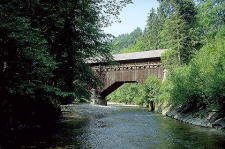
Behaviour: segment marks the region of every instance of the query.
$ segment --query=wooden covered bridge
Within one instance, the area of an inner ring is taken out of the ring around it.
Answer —
[[[92,102],[95,104],[107,105],[106,96],[113,92],[114,91],[125,83],[143,83],[150,74],[152,74],[156,75],[159,79],[163,80],[165,75],[164,70],[161,64],[161,59],[162,53],[166,50],[163,49],[159,50],[155,50],[140,52],[129,53],[123,54],[119,54],[113,55],[113,59],[115,60],[115,64],[111,65],[107,64],[108,63],[97,61],[93,61],[89,62],[93,70],[97,76],[98,77],[99,77],[103,84],[103,87],[101,87],[96,89],[92,89]]]

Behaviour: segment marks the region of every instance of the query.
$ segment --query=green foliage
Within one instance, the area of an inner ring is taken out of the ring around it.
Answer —
[[[111,0],[106,1],[102,0],[97,1],[93,0],[80,0],[76,1],[72,0],[61,0],[53,1],[34,0],[30,1],[0,1],[0,80],[1,84],[0,89],[0,115],[2,122],[0,126],[0,132],[4,127],[16,129],[22,125],[27,125],[26,121],[34,125],[43,122],[48,122],[60,116],[60,109],[58,104],[71,102],[76,99],[84,98],[89,96],[88,87],[97,85],[97,78],[95,78],[89,66],[85,63],[87,58],[100,56],[110,59],[110,47],[108,43],[110,37],[102,32],[101,27],[106,26],[111,23],[110,18],[117,18],[119,12],[126,4],[132,2],[129,0],[124,0],[115,2]],[[40,117],[40,113],[46,116]],[[44,108],[40,108],[42,104]]]
[[[137,84],[125,84],[119,88],[114,92],[107,97],[107,99],[111,101],[124,103],[131,104],[138,104],[138,101],[136,101],[137,96],[138,98],[139,92],[139,85]]]
[[[171,102],[175,104],[186,104],[192,102],[196,102],[207,105],[207,106],[216,105],[221,109],[225,106],[225,96],[224,92],[225,88],[225,70],[224,72],[225,66],[225,52],[224,35],[221,39],[221,33],[218,33],[216,40],[212,41],[202,48],[192,60],[188,66],[183,66],[178,68],[173,71],[171,71],[168,77],[167,83],[162,85],[160,99],[162,101],[167,101]],[[221,32],[225,31],[221,28]]]
[[[170,92],[171,94],[172,85],[171,81],[168,79],[164,81],[163,81],[160,87],[159,91],[159,95],[156,101],[158,103],[164,103],[168,102],[167,103],[171,102],[171,96]]]
[[[147,23],[145,31],[145,37],[144,37],[146,48],[151,49],[157,50],[158,49],[163,48],[162,41],[161,32],[163,28],[163,26],[165,19],[162,13],[161,12],[161,6],[157,11],[157,12],[153,9],[151,10],[147,19]]]
[[[166,50],[163,54],[161,60],[164,68],[170,71],[171,71],[180,66],[180,61],[178,59],[178,52],[175,50]]]
[[[142,30],[140,28],[136,28],[134,31],[129,34],[124,34],[120,35],[117,37],[113,39],[112,44],[112,53],[124,53],[125,49],[129,49],[131,47],[136,44],[136,43],[139,39],[140,38],[142,37]]]
[[[147,25],[143,35],[135,44],[120,51],[129,52],[143,51],[153,49],[164,48],[169,49],[162,55],[162,62],[164,67],[167,71],[167,78],[160,86],[154,78],[149,79],[142,85],[136,85],[135,95],[131,92],[125,95],[130,98],[128,95],[132,93],[132,102],[135,101],[141,104],[149,102],[149,99],[157,99],[154,101],[162,103],[165,102],[171,103],[174,105],[187,105],[193,108],[205,107],[224,111],[225,107],[225,46],[224,42],[225,32],[225,8],[225,0],[200,0],[196,1],[190,0],[159,0],[160,6],[156,12],[154,9],[151,10],[147,21]],[[126,86],[124,90],[121,88],[118,95],[120,99],[126,98],[124,93],[128,91],[130,86]],[[117,99],[112,96],[112,99]]]
[[[197,14],[199,24],[201,28],[201,32],[204,42],[207,42],[207,40],[210,40],[215,37],[215,36],[222,26],[224,25],[225,21],[225,1],[221,0],[200,0],[198,4],[198,16]]]
[[[163,26],[163,31],[162,29],[161,35],[164,39],[163,40],[163,45],[168,49],[172,49],[176,51],[177,51],[178,57],[177,57],[181,64],[186,64],[190,61],[193,54],[194,54],[198,47],[200,41],[198,39],[198,34],[196,26],[197,25],[196,18],[196,8],[194,2],[191,0],[185,0],[181,2],[174,0],[168,1],[170,2],[165,1],[164,3],[169,3],[171,7],[170,9],[171,9],[170,13]]]
[[[112,46],[113,46],[113,49],[117,49],[118,50],[113,50],[113,53],[127,53],[134,52],[145,51],[155,49],[153,50],[159,49],[164,47],[162,44],[162,38],[160,33],[161,33],[164,22],[164,17],[160,12],[162,11],[159,9],[158,8],[157,12],[153,9],[152,9],[149,14],[147,21],[147,25],[144,31],[144,33],[135,34],[133,33],[137,33],[137,29],[136,29],[130,34],[124,34],[114,39]],[[129,42],[131,41],[136,41],[134,42]],[[131,39],[133,40],[128,40]]]
[[[136,104],[140,105],[147,104],[151,101],[149,100],[156,100],[159,94],[159,91],[161,83],[159,79],[156,76],[150,75],[146,81],[142,84],[126,84],[121,87],[107,97],[108,100],[116,102],[119,102],[131,104]]]
[[[130,47],[126,48],[120,50],[120,53],[126,53],[137,52],[150,50],[146,48],[146,43],[148,43],[143,40],[145,40],[144,37],[141,37],[135,44]]]
[[[197,27],[192,28],[189,33],[183,30],[187,24],[183,21],[179,27],[179,22],[176,21],[177,27],[172,26],[173,22],[169,22],[168,29],[165,26],[164,31],[168,33],[173,36],[174,32],[172,31],[178,29],[181,31],[177,43],[184,43],[185,39],[181,39],[187,35],[194,37],[192,42],[187,45],[183,44],[185,49],[192,49],[188,46],[192,44],[197,49],[202,46],[200,44],[205,44],[195,56],[190,56],[194,58],[186,65],[182,65],[179,61],[179,55],[182,63],[182,56],[186,56],[182,51],[177,49],[182,48],[182,44],[180,46],[172,48],[170,45],[171,50],[167,50],[162,59],[163,64],[169,72],[167,76],[167,80],[163,83],[160,89],[159,102],[169,102],[175,105],[178,104],[184,105],[188,105],[188,107],[196,108],[205,107],[208,109],[220,110],[224,111],[225,103],[224,85],[225,79],[224,69],[225,57],[225,49],[224,40],[225,34],[224,19],[220,17],[224,16],[224,1],[216,0],[208,0],[204,1],[200,1],[198,4]],[[195,37],[197,33],[201,41],[196,42]],[[170,43],[177,45],[175,41],[173,41]],[[174,15],[170,12],[170,16]],[[174,27],[173,29],[169,28]],[[170,29],[170,33],[168,32]]]
[[[171,76],[169,80],[171,81],[171,85],[172,85],[169,91],[170,91],[170,101],[175,104],[189,103],[190,102],[193,100],[200,99],[198,89],[195,83],[193,82],[192,77],[193,74],[191,74],[189,66],[185,66],[178,68],[174,71],[171,74]]]
[[[224,37],[222,38],[218,38],[214,41],[210,43],[201,50],[196,56],[193,60],[191,64],[193,71],[195,71],[196,77],[196,81],[200,82],[199,83],[199,87],[204,95],[206,99],[205,100],[209,103],[215,102],[216,103],[223,106],[225,97],[224,91],[225,87],[225,58],[225,50]]]
[[[144,93],[145,93],[144,98],[145,103],[149,103],[152,99],[152,101],[156,101],[158,97],[159,93],[159,89],[160,89],[161,82],[156,76],[152,75],[150,75],[146,80],[143,85]]]
[[[153,9],[151,10],[147,19],[147,24],[144,33],[142,37],[138,39],[136,43],[120,50],[116,53],[125,53],[143,51],[155,49],[171,49],[176,51],[177,58],[180,64],[187,64],[191,59],[193,54],[198,50],[201,45],[201,41],[198,36],[200,35],[199,30],[197,26],[196,16],[197,12],[195,4],[192,0],[185,0],[181,1],[173,0],[167,0],[163,1],[160,1],[160,7],[156,10]]]

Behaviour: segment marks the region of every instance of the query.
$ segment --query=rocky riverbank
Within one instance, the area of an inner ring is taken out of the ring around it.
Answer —
[[[155,111],[162,114],[163,115],[167,116],[182,122],[191,124],[204,127],[216,128],[217,129],[225,130],[225,119],[224,117],[220,117],[218,112],[214,111],[206,113],[205,111],[202,111],[204,117],[200,118],[199,115],[197,117],[197,113],[193,111],[183,113],[181,109],[184,107],[178,106],[173,106],[169,104],[163,103],[165,104],[156,104],[155,107]],[[95,105],[89,104],[74,104],[63,106],[61,106],[62,112],[63,112],[63,116],[62,120],[67,120],[76,118],[78,119],[102,117],[103,116],[119,110],[125,107],[138,106],[136,105],[129,105],[118,103],[108,103],[108,106]]]
[[[165,104],[156,104],[155,107],[155,111],[160,113],[166,116],[173,118],[182,122],[191,124],[204,127],[216,128],[217,129],[225,130],[225,117],[221,117],[219,112],[218,111],[214,111],[208,112],[204,111],[204,110],[196,112],[197,111],[182,112],[181,108],[184,108],[181,106],[173,106],[169,104],[163,103]],[[197,115],[202,112],[202,118],[201,118],[198,116]]]

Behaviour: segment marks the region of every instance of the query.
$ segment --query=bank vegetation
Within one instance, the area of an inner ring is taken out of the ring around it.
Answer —
[[[156,10],[152,9],[147,20],[147,25],[141,36],[137,39],[136,43],[125,48],[117,50],[119,53],[163,48],[164,49],[168,49],[162,57],[162,63],[167,72],[166,80],[162,82],[155,77],[150,75],[144,84],[127,84],[119,89],[108,97],[108,100],[145,105],[147,105],[153,100],[157,104],[164,104],[182,107],[182,113],[193,112],[196,117],[204,118],[211,112],[216,112],[215,119],[223,118],[225,115],[225,44],[225,22],[224,18],[225,14],[225,2],[220,0],[208,0],[202,1],[184,0],[180,1],[176,0],[161,0],[159,8]],[[114,41],[111,45],[115,45]]]

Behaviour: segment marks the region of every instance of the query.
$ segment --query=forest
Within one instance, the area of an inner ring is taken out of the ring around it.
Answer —
[[[42,0],[20,1],[4,0],[0,2],[0,89],[0,129],[1,135],[13,134],[22,130],[27,130],[45,127],[50,127],[61,118],[61,113],[60,105],[75,102],[80,102],[90,97],[89,88],[98,84],[99,82],[92,73],[91,69],[86,62],[86,58],[101,56],[110,59],[110,46],[107,44],[112,36],[105,34],[101,28],[109,25],[114,21],[118,21],[118,16],[121,9],[131,2],[130,0],[125,0],[114,2],[111,0],[80,0],[76,1],[72,0],[48,0],[50,1]]]
[[[145,82],[144,84],[126,84],[107,97],[110,101],[120,102],[132,104],[147,105],[153,100],[156,103],[168,103],[175,106],[178,105],[187,106],[187,111],[203,109],[206,113],[210,111],[217,111],[224,116],[225,102],[225,44],[224,40],[225,36],[225,1],[221,0],[200,0],[196,1],[190,0],[160,0],[160,5],[157,10],[153,9],[150,10],[147,20],[147,24],[141,36],[134,33],[135,31],[125,36],[124,35],[114,38],[111,44],[113,48],[113,53],[122,53],[158,49],[168,49],[164,54],[162,58],[162,63],[167,72],[167,79],[163,83],[154,76],[150,76]],[[131,44],[130,39],[137,39]],[[207,114],[198,114],[196,115],[203,116]]]
[[[162,59],[163,65],[168,71],[167,81],[161,82],[154,76],[150,76],[144,84],[127,84],[108,97],[108,100],[129,103],[142,104],[146,104],[151,100],[158,102],[170,102],[176,104],[191,104],[197,108],[214,109],[221,111],[225,110],[225,44],[224,40],[225,36],[225,0],[158,0],[160,4],[158,10],[150,9],[146,27],[143,32],[139,27],[129,34],[124,34],[111,40],[112,35],[104,34],[102,27],[108,26],[119,19],[118,16],[121,9],[132,2],[131,0],[122,0],[118,1],[110,0],[42,0],[16,1],[4,0],[0,2],[0,85],[0,132],[6,135],[23,130],[51,126],[60,119],[61,115],[60,105],[75,102],[82,102],[90,97],[90,88],[95,87],[100,83],[86,62],[87,59],[93,57],[103,57],[109,60],[112,58],[111,53],[118,53],[131,52],[155,49],[168,49]]]

